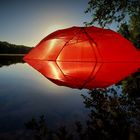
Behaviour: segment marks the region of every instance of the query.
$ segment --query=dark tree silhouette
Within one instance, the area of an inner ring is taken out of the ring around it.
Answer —
[[[91,25],[96,23],[103,27],[110,24],[114,22],[117,23],[119,24],[117,25],[121,25],[122,22],[127,21],[133,16],[138,13],[140,13],[140,1],[138,0],[89,0],[88,5],[88,7],[85,13],[91,13],[92,17],[91,21],[88,23],[86,22],[87,25]]]
[[[31,50],[33,48],[22,45],[19,45],[11,44],[7,42],[1,42],[0,40],[0,54],[25,54]]]
[[[47,127],[45,120],[41,117],[39,121],[34,120],[34,119],[26,123],[26,127],[34,132],[34,136],[35,140],[93,140],[91,139],[98,140],[122,140],[120,139],[127,140],[139,140],[140,138],[140,109],[137,105],[135,101],[130,98],[126,95],[119,93],[117,93],[117,90],[113,88],[109,88],[111,89],[95,89],[91,91],[90,91],[88,96],[82,95],[84,100],[85,107],[89,109],[90,110],[89,117],[86,123],[86,125],[81,125],[83,124],[79,121],[75,123],[76,129],[71,131],[64,126],[60,127],[59,129],[54,132],[52,131],[47,131],[49,130]]]

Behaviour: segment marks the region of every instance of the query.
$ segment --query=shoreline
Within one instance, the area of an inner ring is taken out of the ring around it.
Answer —
[[[0,54],[0,56],[25,56],[25,54]]]

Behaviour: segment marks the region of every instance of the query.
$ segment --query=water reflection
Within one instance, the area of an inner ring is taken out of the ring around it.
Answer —
[[[125,78],[131,74],[138,71],[138,68],[140,68],[140,51],[135,48],[132,43],[119,34],[113,31],[100,28],[92,26],[88,27],[72,27],[65,29],[59,30],[52,33],[39,42],[39,44],[35,47],[26,55],[25,54],[24,60],[32,66],[50,80],[58,85],[67,86],[73,88],[83,89],[104,88],[116,83]]]
[[[23,56],[18,56],[10,55],[6,56],[2,55],[4,56],[0,55],[0,67],[5,66],[7,66],[18,63],[24,63],[23,58]]]
[[[44,116],[41,116],[40,119],[33,119],[27,123],[26,124],[26,128],[32,130],[34,139],[58,140],[94,140],[92,139],[99,140],[111,140],[115,138],[115,140],[122,140],[120,139],[129,140],[139,140],[140,138],[140,110],[135,101],[131,99],[126,95],[120,94],[118,97],[118,90],[113,88],[108,88],[110,89],[95,89],[89,92],[89,96],[82,95],[84,99],[84,103],[86,108],[90,109],[89,116],[90,117],[87,117],[86,125],[84,125],[79,121],[72,124],[74,125],[76,129],[70,129],[65,126],[62,126],[54,132],[48,128],[47,123],[47,121]]]
[[[65,86],[73,88],[83,89],[84,88],[88,89],[99,88],[105,88],[116,83],[117,83],[131,74],[137,71],[140,66],[140,62],[134,63],[136,62],[123,62],[125,63],[119,62],[93,62],[71,61],[64,61],[52,60],[52,61],[33,59],[28,59],[24,58],[27,63],[29,64],[38,71],[51,81],[56,84],[60,86]],[[127,72],[126,70],[127,67]]]
[[[47,127],[52,130],[53,129],[65,125],[69,128],[73,128],[75,125],[75,121],[79,121],[76,125],[77,130],[79,139],[85,139],[90,140],[95,138],[95,135],[99,139],[113,139],[114,137],[118,140],[122,138],[125,139],[132,136],[136,136],[135,140],[139,139],[140,137],[139,131],[140,125],[139,107],[135,101],[131,101],[128,96],[116,94],[114,90],[109,92],[112,94],[107,94],[107,91],[102,89],[100,90],[94,90],[88,93],[87,90],[81,90],[73,89],[66,87],[59,87],[48,80],[43,76],[25,63],[20,63],[20,61],[7,60],[12,62],[16,62],[16,64],[0,68],[0,133],[0,139],[4,138],[9,140],[14,132],[16,139],[22,138],[27,135],[21,134],[24,127],[24,123],[32,119],[32,117],[38,118],[39,116],[43,114],[47,122]],[[62,132],[70,133],[71,132],[62,131],[66,128],[61,128],[57,136],[63,136]],[[83,122],[87,119],[87,123],[86,127],[79,122]],[[81,96],[83,93],[84,101]],[[122,89],[116,89],[117,92]],[[73,129],[74,134],[76,129]],[[39,133],[36,131],[35,135]],[[11,64],[6,62],[5,64]],[[25,138],[26,140],[31,138]],[[87,109],[83,106],[85,105]]]
[[[19,63],[22,62],[22,58],[16,57],[11,57],[11,59],[4,57],[7,59],[1,59],[1,64],[0,73],[0,113],[0,135],[6,132],[19,131],[24,128],[24,123],[31,119],[33,116],[37,117],[42,114],[46,115],[49,122],[48,125],[53,128],[55,128],[61,124],[70,124],[71,121],[75,121],[75,119],[85,120],[87,112],[88,112],[84,107],[82,103],[82,97],[79,95],[82,93],[86,94],[85,90],[80,91],[75,89],[74,91],[69,88],[63,87],[59,87],[48,80],[43,76],[25,63]],[[9,65],[13,63],[15,65]]]

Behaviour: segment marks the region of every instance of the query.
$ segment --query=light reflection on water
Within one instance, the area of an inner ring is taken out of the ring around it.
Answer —
[[[31,67],[25,63],[16,63],[18,64],[13,64],[8,66],[4,66],[0,68],[0,124],[0,131],[9,131],[18,129],[22,129],[24,126],[24,122],[25,122],[29,120],[33,117],[38,117],[43,114],[47,117],[47,121],[49,126],[54,128],[59,126],[60,124],[62,125],[63,123],[68,124],[73,121],[73,122],[77,120],[84,120],[86,117],[87,111],[84,107],[83,100],[81,96],[82,93],[85,94],[88,92],[85,90],[78,90],[65,87],[61,87],[56,85],[48,80],[42,75]]]

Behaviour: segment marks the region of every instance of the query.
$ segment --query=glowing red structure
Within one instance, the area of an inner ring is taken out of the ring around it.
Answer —
[[[85,88],[90,89],[100,87],[106,87],[115,83],[121,80],[127,76],[137,71],[140,66],[140,51],[135,48],[131,43],[119,34],[113,31],[107,29],[103,29],[95,27],[71,27],[63,30],[59,30],[51,34],[46,37],[34,48],[24,57],[24,60],[33,67],[53,82],[59,85],[68,86],[74,88]]]

